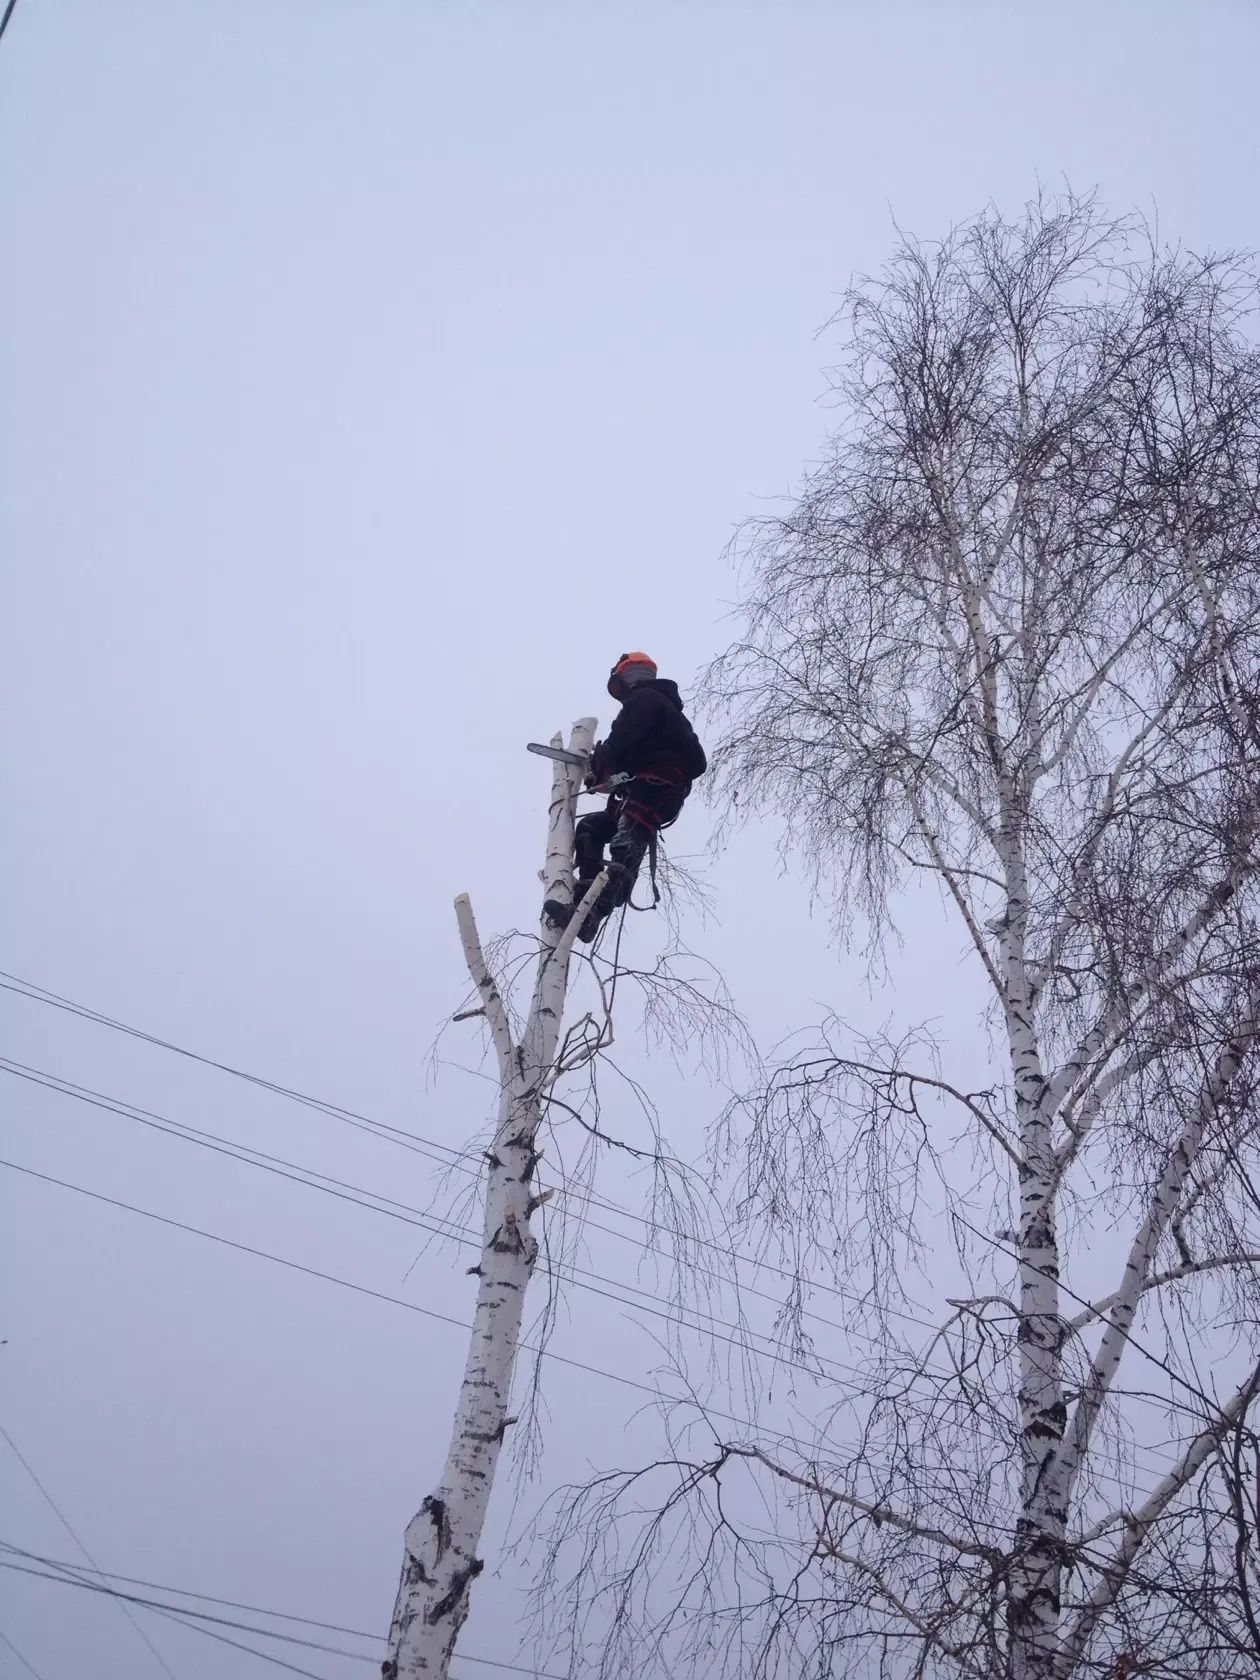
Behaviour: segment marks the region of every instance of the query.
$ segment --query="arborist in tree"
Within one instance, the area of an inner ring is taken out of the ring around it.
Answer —
[[[572,907],[549,899],[543,908],[554,926],[566,926],[594,879],[605,866],[604,850],[607,846],[610,878],[577,935],[585,942],[593,941],[605,918],[630,898],[645,853],[651,851],[654,866],[657,834],[676,820],[696,778],[707,770],[706,755],[684,711],[676,683],[657,677],[656,663],[644,652],[623,653],[610,672],[607,692],[622,705],[605,741],[596,744],[584,779],[588,789],[597,790],[620,777],[604,810],[582,817],[575,827],[575,858],[578,876]]]

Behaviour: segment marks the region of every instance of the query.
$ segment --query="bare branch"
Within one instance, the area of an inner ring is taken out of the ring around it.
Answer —
[[[1145,1294],[1189,1278],[1239,1267],[1260,1267],[1260,1251],[1245,1251],[1237,1253],[1215,1256],[1185,1263],[1151,1276],[1141,1285],[1141,1293]],[[1100,1319],[1122,1300],[1122,1292],[1117,1290],[1099,1302],[1092,1305],[1066,1322],[1066,1329],[1072,1333],[1078,1333]]]
[[[878,1524],[884,1523],[905,1533],[946,1547],[959,1554],[973,1556],[998,1565],[1003,1561],[1002,1553],[995,1548],[975,1545],[937,1529],[921,1524],[890,1507],[874,1504],[824,1484],[814,1477],[803,1476],[782,1466],[757,1447],[728,1446],[724,1449],[730,1456],[752,1458],[761,1463],[778,1478],[815,1494],[826,1504],[842,1504],[871,1518]]]
[[[1191,1442],[1179,1460],[1138,1508],[1113,1513],[1086,1531],[1075,1544],[1078,1551],[1119,1527],[1124,1531],[1118,1546],[1106,1565],[1101,1580],[1068,1627],[1054,1671],[1059,1680],[1066,1680],[1074,1673],[1104,1612],[1116,1600],[1157,1519],[1190,1483],[1255,1397],[1260,1378],[1259,1363],[1215,1418]]]
[[[456,916],[468,971],[482,1000],[482,1008],[490,1025],[501,1079],[509,1077],[514,1049],[513,1037],[503,1001],[483,954],[470,899],[467,894],[459,894],[455,900]]]

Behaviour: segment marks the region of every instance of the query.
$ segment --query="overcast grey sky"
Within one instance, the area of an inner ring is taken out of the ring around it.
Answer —
[[[522,744],[607,703],[602,680],[613,655],[642,645],[684,685],[720,647],[735,582],[721,554],[735,521],[789,487],[825,436],[823,325],[850,273],[880,265],[898,223],[930,237],[991,199],[1013,211],[1041,181],[1098,187],[1115,208],[1142,207],[1192,245],[1256,242],[1254,83],[1260,15],[1257,4],[488,4],[383,0],[21,0],[0,49],[7,687],[11,842],[4,968],[161,1036],[456,1146],[485,1118],[488,1086],[451,1066],[426,1084],[425,1048],[464,988],[449,900],[468,888],[487,930],[531,921],[547,779]],[[3,1423],[103,1568],[375,1630],[389,1614],[403,1525],[436,1474],[464,1350],[458,1331],[7,1171]],[[6,1159],[448,1313],[467,1316],[466,1255],[434,1244],[409,1275],[418,1233],[34,1086],[5,1078]],[[4,1055],[415,1204],[434,1194],[426,1160],[152,1047],[4,994]],[[764,828],[738,835],[709,869],[717,920],[687,937],[720,965],[764,1042],[830,1004],[874,1020],[891,1000],[861,993],[857,962],[835,954]],[[114,1605],[8,1574],[0,1625],[45,1679],[132,1680],[161,1672]],[[641,1394],[553,1365],[541,1490],[618,1456]],[[608,1300],[569,1294],[554,1347],[637,1381],[661,1361],[648,1330]],[[625,1064],[657,1094],[674,1148],[697,1159],[721,1095],[628,1046]],[[63,1559],[74,1545],[2,1442],[3,1540]],[[964,1033],[950,944],[899,979],[896,1009]],[[271,1669],[158,1621],[147,1625],[179,1680],[242,1680]],[[479,1583],[466,1651],[511,1660],[522,1570]],[[634,1249],[592,1233],[592,1269],[633,1281]],[[275,1648],[321,1675],[372,1673],[336,1658]],[[456,1028],[444,1054],[475,1068],[477,1026]],[[678,844],[701,851],[711,818],[696,802]],[[642,917],[628,935],[650,952],[659,930]],[[643,1124],[625,1100],[612,1113],[628,1136]],[[777,1390],[762,1419],[787,1419],[792,1400]],[[657,1437],[650,1417],[630,1431],[637,1450]],[[492,1557],[510,1512],[495,1502]]]

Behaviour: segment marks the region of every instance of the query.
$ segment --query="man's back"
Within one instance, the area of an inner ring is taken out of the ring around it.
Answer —
[[[668,679],[654,678],[631,687],[598,755],[599,779],[618,772],[664,774],[677,771],[688,784],[704,772],[708,766],[704,751],[683,709],[676,683]]]

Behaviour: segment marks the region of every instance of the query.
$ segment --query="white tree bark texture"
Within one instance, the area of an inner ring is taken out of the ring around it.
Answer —
[[[540,1203],[534,1185],[537,1134],[558,1046],[573,942],[584,917],[576,914],[562,932],[543,922],[537,970],[529,1009],[519,1039],[514,1035],[505,1004],[483,954],[470,901],[464,894],[454,903],[463,950],[492,1037],[500,1086],[496,1130],[486,1160],[484,1227],[474,1319],[447,1456],[438,1482],[406,1529],[401,1577],[390,1632],[384,1680],[444,1680],[459,1632],[468,1614],[471,1585],[483,1568],[479,1547],[505,1432],[514,1420],[508,1411],[526,1294],[539,1250],[529,1222]],[[581,769],[554,761],[542,897],[572,899],[574,814]],[[584,717],[573,726],[567,748],[585,758],[592,749],[596,720]],[[601,874],[582,900],[589,908],[607,879]],[[558,734],[551,745],[565,745]]]

